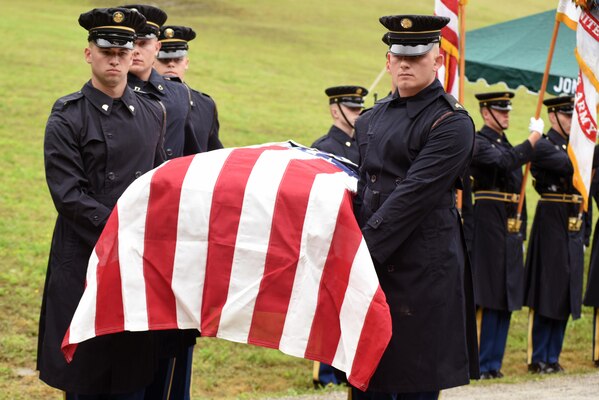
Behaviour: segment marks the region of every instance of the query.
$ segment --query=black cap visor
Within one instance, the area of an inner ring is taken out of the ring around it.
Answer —
[[[93,41],[99,48],[122,48],[132,50],[134,47],[134,43],[136,36],[134,32],[131,32],[120,29],[107,29],[103,28],[98,30],[91,30],[88,37],[88,41]]]

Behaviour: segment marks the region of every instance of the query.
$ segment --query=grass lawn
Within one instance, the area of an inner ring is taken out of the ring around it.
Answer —
[[[239,146],[290,139],[307,145],[327,131],[330,124],[325,87],[352,84],[369,87],[384,66],[385,47],[380,40],[385,29],[378,22],[378,16],[403,13],[432,13],[434,1],[281,0],[165,0],[152,2],[165,9],[169,15],[167,23],[193,26],[199,36],[191,44],[188,84],[211,95],[218,104],[221,126],[220,136],[225,146]],[[53,103],[57,98],[80,89],[90,75],[89,66],[84,62],[83,49],[86,45],[86,32],[76,23],[79,14],[92,8],[114,6],[112,2],[69,0],[2,1],[3,22],[1,26],[3,50],[0,54],[0,116],[0,308],[0,399],[60,399],[63,395],[39,381],[34,373],[37,341],[37,326],[50,240],[56,214],[45,183],[42,146],[45,123]],[[194,353],[193,399],[245,399],[265,397],[274,393],[304,393],[311,390],[311,362],[286,356],[277,351],[230,343],[215,339],[201,339]],[[472,29],[553,8],[558,3],[544,0],[469,1],[467,28]],[[568,373],[590,372],[592,311],[586,308],[581,319],[568,325],[562,360]],[[514,313],[504,368],[507,382],[534,379],[526,374],[527,310]],[[534,113],[537,97],[518,88],[508,134],[512,143],[519,143],[527,137],[528,120]],[[502,85],[487,87],[484,83],[466,84],[465,103],[479,127],[481,122],[473,94],[479,91],[505,89]],[[529,215],[533,215],[537,197],[529,183]],[[388,91],[389,81],[386,76],[374,90],[381,96]]]

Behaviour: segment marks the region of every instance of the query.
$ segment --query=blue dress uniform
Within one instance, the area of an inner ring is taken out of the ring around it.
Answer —
[[[143,81],[131,73],[128,74],[128,86],[137,91],[142,91],[156,95],[164,105],[166,109],[167,117],[166,136],[164,146],[165,152],[168,159],[194,154],[199,152],[190,122],[188,115],[190,114],[191,109],[191,105],[188,92],[184,84],[167,79],[153,69],[148,81]]]
[[[351,161],[358,166],[359,162],[359,153],[357,144],[355,138],[337,126],[332,125],[327,134],[321,137],[314,142],[311,147],[343,157]],[[364,105],[364,97],[369,93],[366,88],[359,86],[336,86],[325,89],[325,93],[329,98],[329,104],[337,106],[340,113],[349,127],[354,130],[354,125],[346,116],[341,105],[351,108],[359,109],[363,109]]]
[[[515,221],[522,180],[522,166],[532,158],[533,148],[528,140],[513,148],[505,136],[486,126],[476,133],[474,153],[470,169],[474,199],[472,258],[479,330],[480,371],[483,378],[501,377],[501,368],[512,311],[520,309],[522,305],[523,277],[523,242],[526,230],[526,205],[523,206],[521,227]],[[504,111],[510,111],[513,92],[494,92],[476,95],[481,106]]]
[[[535,189],[541,195],[536,210],[527,254],[525,288],[525,305],[529,307],[532,327],[529,331],[533,333],[529,340],[529,369],[533,372],[560,372],[559,358],[561,351],[567,322],[570,314],[574,320],[580,318],[581,310],[584,256],[584,230],[582,226],[582,220],[578,221],[580,210],[581,197],[572,185],[573,167],[567,153],[567,139],[551,128],[544,138],[537,143],[531,167],[531,172],[535,179]],[[569,109],[571,114],[573,108],[569,100]]]
[[[121,99],[114,99],[93,87],[90,80],[80,91],[61,98],[55,102],[46,126],[44,145],[44,158],[47,184],[58,214],[53,234],[40,316],[37,365],[41,380],[54,387],[77,394],[90,395],[139,392],[152,378],[156,364],[152,335],[147,333],[125,333],[100,337],[81,343],[72,362],[68,365],[59,348],[84,290],[89,257],[112,209],[129,184],[164,160],[162,149],[164,114],[158,102],[126,87]],[[119,25],[134,28],[137,17],[145,24],[143,17],[124,9],[96,9],[80,16],[80,24],[88,30],[101,25],[90,37],[100,47],[117,47],[132,48],[134,32],[119,33]],[[108,39],[102,36],[105,32],[111,35]]]
[[[478,365],[471,279],[463,234],[455,202],[455,188],[471,157],[474,137],[473,123],[466,111],[453,97],[445,93],[437,79],[411,97],[401,97],[397,92],[375,104],[374,108],[360,118],[368,118],[368,123],[356,123],[357,127],[367,126],[367,131],[356,131],[361,152],[360,183],[363,201],[360,211],[360,224],[391,312],[393,332],[390,342],[371,380],[366,394],[353,390],[354,398],[417,399],[436,399],[441,389],[467,384],[470,378],[478,378]],[[403,54],[408,46],[429,51],[439,39],[439,31],[448,22],[447,18],[426,16],[390,16],[379,19],[390,30],[387,35],[391,54]],[[403,41],[417,36],[422,44]]]
[[[311,147],[333,154],[343,157],[351,161],[358,166],[359,160],[359,154],[358,147],[354,138],[350,137],[346,133],[336,126],[332,125],[326,135],[316,140]]]
[[[595,227],[595,232],[593,238],[586,290],[583,302],[585,306],[593,307],[592,359],[596,367],[599,367],[599,236],[597,232],[599,232],[599,220]],[[596,204],[599,205],[599,174],[595,173],[592,182],[590,195],[594,198]],[[595,146],[595,155],[592,168],[596,169],[599,164],[599,146]],[[592,206],[591,200],[589,200],[589,211]]]
[[[185,154],[192,154],[196,152],[203,152],[224,148],[219,138],[219,125],[217,108],[213,99],[208,95],[191,88],[184,82],[187,93],[187,97],[191,106],[189,117],[189,124],[193,134],[186,143],[184,151]],[[196,33],[192,28],[184,26],[166,25],[161,27],[158,38],[161,43],[161,47],[157,57],[158,60],[170,59],[187,57],[189,47],[188,42],[196,38]],[[182,82],[181,77],[169,76],[165,76],[166,79],[178,82]]]

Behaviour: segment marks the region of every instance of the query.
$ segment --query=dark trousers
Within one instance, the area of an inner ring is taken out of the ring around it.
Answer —
[[[532,350],[532,363],[557,363],[562,349],[567,322],[567,320],[558,320],[542,316],[535,312],[533,321],[532,338],[533,347]]]
[[[427,392],[405,393],[388,393],[364,392],[352,387],[351,390],[350,400],[437,400],[439,397],[439,391]]]
[[[65,393],[65,400],[143,400],[144,396],[145,388],[138,391],[131,393],[117,394],[85,395],[71,393]]]
[[[146,389],[144,400],[190,400],[191,376],[194,346],[190,346],[184,351],[180,353],[175,358],[167,358],[159,360],[158,367],[153,381]]]
[[[479,352],[480,372],[500,371],[505,350],[510,323],[511,317],[511,311],[484,309],[483,310],[480,337]]]

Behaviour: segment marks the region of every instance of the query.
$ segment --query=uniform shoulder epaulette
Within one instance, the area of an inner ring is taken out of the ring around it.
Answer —
[[[82,92],[78,91],[65,96],[58,99],[55,103],[53,107],[53,110],[63,110],[66,106],[83,98],[84,96]]]
[[[442,96],[454,111],[466,111],[465,107],[452,95],[448,93],[444,93],[443,96]]]

